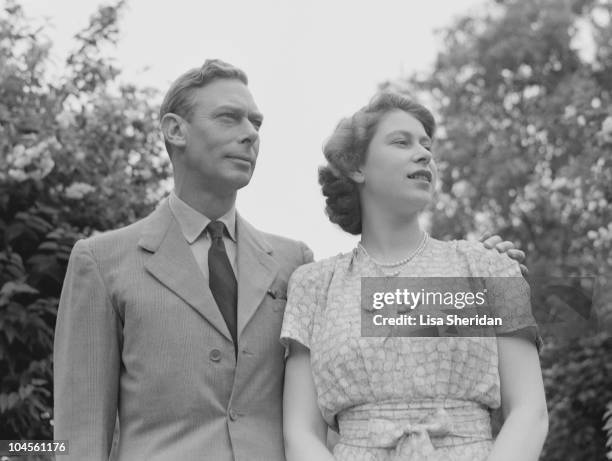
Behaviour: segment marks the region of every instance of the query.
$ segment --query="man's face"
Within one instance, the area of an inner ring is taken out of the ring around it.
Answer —
[[[230,192],[238,190],[248,184],[253,173],[259,149],[259,137],[258,132],[263,119],[247,86],[238,80],[228,79],[220,79],[194,91],[194,109],[192,117],[187,122],[186,142],[183,161],[186,175],[191,176],[192,183],[197,183],[214,192]]]

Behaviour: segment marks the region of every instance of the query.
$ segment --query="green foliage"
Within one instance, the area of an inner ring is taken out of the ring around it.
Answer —
[[[118,83],[119,71],[105,55],[116,44],[118,19],[123,3],[101,8],[92,16],[89,26],[75,37],[76,51],[68,56],[62,77],[51,79],[48,60],[50,46],[15,2],[8,2],[0,14],[0,439],[43,439],[52,437],[52,344],[57,305],[71,248],[78,238],[130,223],[150,212],[163,193],[163,181],[169,177],[169,165],[157,132],[157,108],[150,101],[157,96],[155,91]]]
[[[603,428],[606,433],[607,440],[606,445],[607,449],[609,450],[607,454],[607,459],[612,459],[612,400],[606,406],[606,411],[604,414],[604,419],[605,423]]]
[[[584,339],[573,344],[555,348],[551,347],[545,348],[542,355],[543,374],[549,408],[549,432],[541,459],[548,461],[587,460],[606,460],[606,446],[607,438],[603,422],[607,404],[612,401],[612,336],[606,332],[593,337]]]
[[[612,62],[612,2],[608,0],[491,0],[479,14],[461,18],[442,32],[442,47],[432,72],[403,81],[384,84],[416,95],[435,112],[440,126],[433,152],[440,168],[441,192],[431,218],[431,233],[440,238],[462,238],[491,229],[525,249],[531,276],[595,276],[598,282],[593,301],[602,327],[612,329]],[[548,345],[544,352],[543,363],[550,418],[550,431],[542,460],[592,460],[605,458],[603,414],[612,397],[611,345],[609,336],[586,338],[571,346],[554,345],[554,338],[544,338]]]
[[[483,15],[461,19],[443,34],[443,49],[431,74],[411,81],[409,87],[426,96],[437,113],[442,127],[435,150],[441,169],[442,192],[433,219],[432,231],[438,236],[456,238],[492,228],[521,245],[528,252],[531,273],[559,276],[609,274],[612,267],[612,79],[612,28],[610,24],[612,5],[609,1],[541,0],[510,0],[491,3]]]

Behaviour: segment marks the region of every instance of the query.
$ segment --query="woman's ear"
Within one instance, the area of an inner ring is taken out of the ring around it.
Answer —
[[[352,179],[355,183],[359,184],[363,184],[365,181],[365,176],[363,172],[359,168],[354,171],[348,174],[348,177]]]
[[[183,147],[186,145],[187,131],[186,125],[182,117],[172,113],[165,113],[161,121],[161,127],[165,140],[174,146]]]

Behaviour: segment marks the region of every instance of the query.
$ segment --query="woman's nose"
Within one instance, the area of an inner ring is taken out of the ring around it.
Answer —
[[[426,166],[427,165],[431,162],[432,158],[432,156],[431,152],[421,145],[420,144],[417,148],[415,153],[413,157],[413,162],[418,163]]]

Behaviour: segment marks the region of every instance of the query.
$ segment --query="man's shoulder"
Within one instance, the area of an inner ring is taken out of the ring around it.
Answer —
[[[124,241],[137,240],[145,226],[149,216],[147,216],[135,222],[115,229],[99,232],[95,232],[91,235],[82,241],[90,246],[99,247],[97,246],[115,245],[120,242]]]
[[[300,264],[312,261],[313,257],[312,252],[306,244],[302,241],[262,230],[256,227],[242,217],[239,217],[240,228],[249,236],[247,238],[255,241],[267,251],[273,253],[278,256],[282,255],[291,259],[297,258]],[[240,240],[240,233],[237,238]]]
[[[132,249],[136,248],[145,228],[151,218],[151,214],[133,223],[115,229],[99,232],[95,232],[91,235],[77,242],[76,248],[85,249],[95,257],[106,258],[116,255],[124,255]]]
[[[274,249],[278,248],[287,247],[298,247],[305,246],[305,243],[300,240],[294,239],[276,234],[258,230],[260,237]]]
[[[313,254],[310,249],[303,241],[272,233],[262,231],[258,231],[260,239],[267,245],[274,255],[283,259],[287,259],[297,265],[300,265],[313,260]]]

